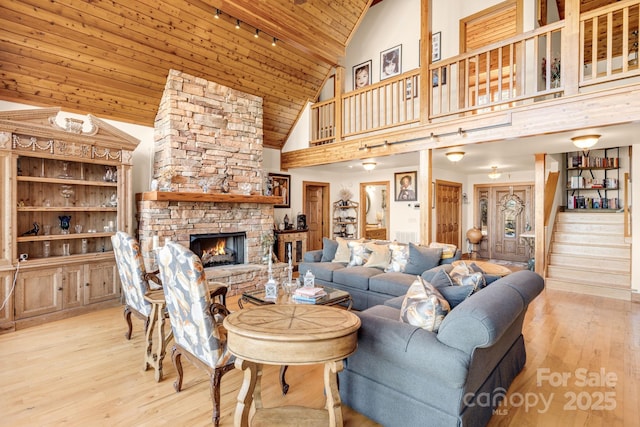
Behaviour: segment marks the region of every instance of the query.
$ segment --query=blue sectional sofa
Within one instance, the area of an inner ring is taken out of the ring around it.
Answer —
[[[500,278],[462,301],[445,316],[436,333],[411,325],[400,320],[401,307],[404,297],[397,297],[358,313],[362,323],[358,338],[358,350],[345,361],[343,370],[339,375],[340,393],[343,403],[386,427],[427,426],[485,426],[513,380],[524,367],[526,358],[522,327],[528,305],[544,288],[543,278],[531,271],[525,270]],[[365,301],[381,300],[384,294],[376,292],[376,296]],[[370,289],[372,280],[379,275],[369,275]]]
[[[439,254],[431,263],[432,267],[421,270],[418,266],[427,264],[414,263],[413,273],[387,271],[382,267],[370,267],[362,265],[352,266],[347,262],[331,262],[332,256],[327,254],[326,246],[328,242],[325,238],[325,249],[306,252],[303,259],[298,268],[301,277],[309,270],[315,277],[316,284],[332,287],[349,292],[353,300],[353,309],[362,310],[381,304],[394,297],[405,295],[409,287],[416,278],[416,275],[421,275],[428,282],[438,270],[444,269],[448,272],[451,268],[451,263],[461,258],[461,252],[458,248],[452,257],[442,259]],[[376,244],[385,244],[385,242],[376,242]]]

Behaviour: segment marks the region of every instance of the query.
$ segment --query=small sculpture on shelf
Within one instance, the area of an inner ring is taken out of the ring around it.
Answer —
[[[23,233],[22,236],[27,236],[32,235],[37,236],[39,232],[40,228],[38,223],[36,222],[33,223],[33,228],[30,230]]]
[[[63,216],[58,216],[60,223],[60,227],[62,231],[62,234],[68,234],[70,226],[71,216],[69,215],[61,215]]]
[[[350,205],[350,201],[353,196],[353,194],[350,190],[346,188],[342,188],[339,192],[339,196],[341,201],[341,205],[344,206],[348,206]]]

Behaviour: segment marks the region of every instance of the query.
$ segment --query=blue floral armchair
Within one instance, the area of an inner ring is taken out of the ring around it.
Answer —
[[[144,321],[144,330],[146,331],[149,325],[149,318],[151,311],[151,304],[144,299],[144,294],[150,290],[149,279],[160,285],[160,280],[153,274],[147,273],[145,268],[138,241],[127,233],[122,231],[118,231],[111,238],[112,243],[125,300],[124,317],[128,327],[125,337],[130,340],[132,333],[131,313]]]
[[[181,357],[184,356],[195,365],[207,371],[210,377],[210,390],[213,403],[213,422],[218,427],[220,415],[220,384],[222,375],[234,368],[234,358],[227,349],[226,332],[222,324],[223,319],[229,312],[225,306],[213,301],[208,287],[203,265],[197,256],[187,248],[174,242],[169,242],[159,251],[158,264],[174,339],[172,351],[172,361],[178,375],[173,387],[179,392],[182,386],[183,375]]]

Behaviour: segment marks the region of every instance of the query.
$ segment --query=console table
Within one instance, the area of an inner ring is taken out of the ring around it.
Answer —
[[[310,305],[283,305],[273,304],[238,311],[224,318],[224,326],[227,330],[228,349],[236,358],[235,367],[243,371],[244,379],[238,395],[234,421],[234,427],[249,427],[249,414],[254,413],[251,425],[299,425],[303,419],[305,426],[343,426],[343,420],[337,382],[337,373],[343,370],[343,359],[355,352],[357,347],[357,331],[360,326],[360,319],[351,312],[333,307]],[[295,406],[264,408],[262,404],[261,385],[263,364],[286,365],[304,365],[324,363],[324,390],[326,397],[325,409],[314,409]]]
[[[291,247],[292,265],[296,271],[298,264],[302,261],[307,249],[307,240],[308,230],[281,230],[275,232],[276,238],[276,256],[280,262],[288,262],[289,247]]]

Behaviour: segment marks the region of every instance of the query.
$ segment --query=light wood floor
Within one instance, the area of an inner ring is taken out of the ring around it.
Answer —
[[[121,308],[113,308],[0,336],[0,426],[108,426],[175,425],[210,426],[211,406],[206,375],[185,361],[185,379],[183,391],[176,394],[172,386],[176,374],[169,358],[165,359],[165,379],[159,383],[154,382],[152,371],[142,372],[143,339],[140,321],[136,321],[132,341],[125,340]],[[491,420],[490,426],[640,426],[637,413],[640,387],[640,304],[546,290],[529,308],[524,331],[528,356],[527,367],[517,378],[507,394],[507,403]],[[321,367],[290,367],[288,378],[292,388],[284,398],[277,387],[277,367],[266,367],[263,383],[265,406],[300,404],[320,408],[323,404],[322,375]],[[235,400],[241,380],[238,370],[233,370],[222,379],[222,426],[232,426]],[[611,387],[580,386],[574,372],[581,368],[600,376],[601,369],[617,376],[616,385]],[[536,385],[538,369],[547,369],[552,376],[571,373],[566,386],[553,387],[546,381],[540,386]],[[349,408],[343,408],[345,426],[373,426],[377,425]],[[570,403],[570,392],[580,397],[575,406],[615,404],[614,410],[571,410],[562,407]],[[553,400],[546,411],[542,402],[533,403],[533,395]],[[604,401],[597,401],[603,392],[613,393]],[[521,405],[522,399],[530,399],[532,407]]]

